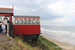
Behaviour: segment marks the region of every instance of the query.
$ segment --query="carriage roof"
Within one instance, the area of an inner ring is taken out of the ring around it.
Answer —
[[[36,18],[41,18],[38,16],[13,16],[16,17],[25,17]]]
[[[9,14],[13,15],[13,8],[0,8],[0,14]]]
[[[0,8],[0,13],[13,13],[13,9],[11,8]]]

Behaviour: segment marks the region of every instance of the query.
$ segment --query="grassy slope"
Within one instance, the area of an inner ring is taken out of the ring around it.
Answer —
[[[48,50],[63,50],[61,48],[52,42],[51,42],[43,37],[41,36],[40,35],[37,42],[37,46],[35,47],[31,47],[31,45],[30,45],[25,42],[23,44],[23,40],[16,37],[15,40],[15,41],[22,50],[37,50],[41,49]],[[57,48],[53,47],[55,46],[59,47]]]
[[[41,46],[43,44],[45,45],[44,49],[45,47],[45,50],[63,50],[61,48],[52,42],[46,39],[42,36],[39,36],[39,38],[37,44],[39,44]],[[57,47],[57,48],[56,49],[56,47]]]

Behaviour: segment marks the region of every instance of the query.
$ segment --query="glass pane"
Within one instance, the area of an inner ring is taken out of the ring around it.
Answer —
[[[32,20],[32,24],[35,24],[37,22],[34,20]]]
[[[23,24],[23,20],[19,20],[19,24]]]
[[[28,24],[31,24],[31,20],[28,20]]]
[[[18,20],[15,20],[15,24],[18,24]]]
[[[0,16],[0,21],[3,21],[4,16]]]
[[[38,20],[37,19],[36,24],[40,24],[40,21]]]
[[[27,24],[27,20],[24,20],[24,24]]]

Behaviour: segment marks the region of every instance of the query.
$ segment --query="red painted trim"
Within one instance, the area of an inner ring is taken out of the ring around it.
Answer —
[[[12,19],[10,15],[9,18],[10,22],[12,22]]]
[[[23,20],[23,18],[20,18],[20,20]]]
[[[10,23],[11,21],[12,23],[12,18],[10,14],[0,14],[1,15],[7,17],[5,16],[9,16]]]
[[[40,20],[40,18],[35,18],[38,20]]]
[[[35,20],[35,18],[31,18],[34,20]]]
[[[18,21],[18,18],[14,18],[17,19]]]
[[[27,18],[24,18],[24,20],[27,20]]]
[[[32,20],[33,20],[37,19],[35,20],[40,20],[40,18],[37,18],[29,17],[24,17],[26,18],[22,17],[14,17],[15,19],[18,18],[23,19],[24,18],[24,20],[27,20],[27,19],[28,18],[28,20],[31,20],[31,19],[32,18]]]
[[[31,20],[31,18],[28,18],[28,20]]]
[[[10,16],[10,14],[0,14],[0,15],[5,16]]]
[[[12,12],[14,16],[14,4],[13,6],[13,11]]]

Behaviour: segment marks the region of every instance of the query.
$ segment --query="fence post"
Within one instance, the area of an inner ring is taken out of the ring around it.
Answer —
[[[9,23],[7,23],[7,36],[9,36]]]

